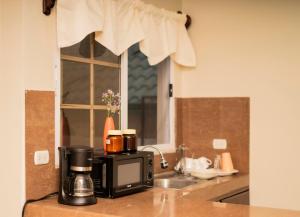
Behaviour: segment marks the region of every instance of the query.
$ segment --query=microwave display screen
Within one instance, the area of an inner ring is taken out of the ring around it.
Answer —
[[[118,183],[117,181],[118,186],[122,186],[134,183],[140,183],[141,181],[141,163],[139,162],[134,162],[136,163],[131,163],[118,165]]]

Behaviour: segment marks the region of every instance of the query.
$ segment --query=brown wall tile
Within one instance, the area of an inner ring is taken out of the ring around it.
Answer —
[[[25,130],[26,174],[26,199],[35,199],[50,193],[57,191],[57,180],[58,173],[55,169],[54,162],[54,114],[55,109],[54,104],[54,92],[50,91],[26,91],[25,96]],[[50,155],[50,162],[45,165],[34,165],[34,152],[41,150],[48,150]]]
[[[205,156],[213,160],[216,154],[223,152],[212,149],[212,142],[214,138],[222,138],[227,139],[228,147],[227,151],[231,152],[234,166],[242,172],[247,174],[249,171],[249,98],[236,97],[232,98],[176,98],[176,145],[184,144],[189,147],[188,155],[194,154],[195,157]]]
[[[212,142],[213,138],[226,138],[228,142],[228,149],[231,153],[235,167],[245,173],[249,173],[249,98],[176,98],[176,145],[184,144],[190,148],[189,154],[193,153],[195,157],[206,156],[213,159],[218,152],[212,149]],[[38,198],[47,194],[57,191],[58,183],[58,173],[54,166],[54,114],[55,110],[54,103],[54,92],[50,91],[26,91],[25,102],[26,169],[26,198],[31,199]],[[35,166],[33,162],[34,152],[40,150],[49,149],[50,157],[50,162],[46,165]],[[171,170],[174,168],[176,161],[176,154],[164,154],[169,163],[169,168],[165,170],[160,169],[160,160],[159,156],[155,156],[155,173]]]

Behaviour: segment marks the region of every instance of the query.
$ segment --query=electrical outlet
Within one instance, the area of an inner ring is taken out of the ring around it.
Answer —
[[[226,149],[227,147],[227,140],[225,139],[213,139],[213,148],[216,149]]]
[[[47,150],[44,150],[40,151],[36,151],[34,154],[34,163],[35,165],[39,165],[48,164],[49,162],[49,151]]]

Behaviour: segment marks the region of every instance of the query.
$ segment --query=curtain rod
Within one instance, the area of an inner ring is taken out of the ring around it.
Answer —
[[[43,13],[47,16],[51,14],[51,9],[54,7],[56,0],[43,0]],[[188,15],[186,15],[187,20],[186,21],[185,26],[187,30],[191,24],[191,17]],[[182,14],[182,11],[177,11],[177,13]]]

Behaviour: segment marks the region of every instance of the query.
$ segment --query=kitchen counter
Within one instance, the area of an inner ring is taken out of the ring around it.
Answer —
[[[190,186],[180,190],[172,189],[155,188],[135,194],[115,199],[108,199],[98,198],[97,205],[77,207],[58,204],[56,197],[30,204],[26,207],[25,217],[142,217],[182,217],[186,216],[191,217],[195,216],[216,217],[224,217],[224,216],[239,217],[300,217],[300,212],[267,208],[262,208],[250,206],[212,202],[207,200],[214,200],[219,197],[230,192],[239,191],[248,187],[248,175],[239,175],[231,177],[223,177],[214,179],[207,182]]]

